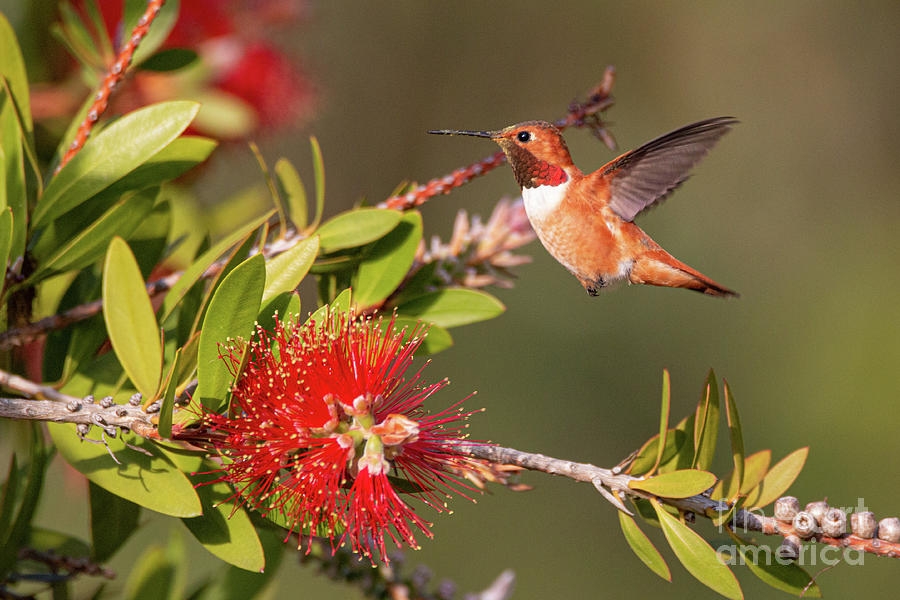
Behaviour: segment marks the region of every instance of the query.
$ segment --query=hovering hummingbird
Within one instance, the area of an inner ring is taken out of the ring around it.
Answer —
[[[494,140],[505,153],[521,190],[526,212],[533,228],[549,253],[575,276],[590,295],[597,295],[600,289],[623,280],[638,284],[685,288],[716,296],[734,296],[738,295],[670,255],[632,221],[639,213],[662,202],[689,176],[689,171],[737,121],[730,117],[720,117],[691,124],[664,135],[620,156],[592,173],[585,174],[575,166],[559,129],[546,121],[528,121],[495,131],[435,130],[427,133],[484,137]]]

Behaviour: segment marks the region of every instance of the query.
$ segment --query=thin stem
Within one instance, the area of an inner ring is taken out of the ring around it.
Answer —
[[[150,0],[145,11],[138,21],[131,34],[122,46],[115,60],[111,65],[104,79],[95,95],[95,99],[78,128],[72,142],[57,167],[55,172],[59,172],[83,147],[95,124],[106,110],[112,91],[124,76],[138,46],[146,35],[152,23],[164,4],[166,0]]]

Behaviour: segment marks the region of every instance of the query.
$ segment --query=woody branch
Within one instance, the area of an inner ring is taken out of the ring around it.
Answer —
[[[133,396],[128,405],[114,404],[111,398],[94,403],[92,398],[82,399],[62,394],[52,388],[0,371],[0,384],[31,397],[52,398],[48,400],[0,398],[0,417],[21,420],[36,420],[63,423],[76,423],[86,427],[96,425],[106,430],[122,428],[148,439],[160,439],[153,417],[159,409],[158,402],[141,409],[140,398]],[[628,483],[641,479],[612,469],[489,444],[465,442],[456,445],[455,450],[462,456],[499,465],[510,465],[591,484],[620,510],[626,510],[621,498],[653,498],[680,511],[712,519],[720,517],[732,508],[729,504],[702,494],[684,498],[657,497],[630,487]],[[872,538],[865,538],[851,534],[835,538],[817,532],[807,540],[840,548],[847,548],[886,557],[900,558],[900,543]],[[792,525],[767,516],[741,509],[736,511],[726,526],[732,529],[788,537],[798,533]]]

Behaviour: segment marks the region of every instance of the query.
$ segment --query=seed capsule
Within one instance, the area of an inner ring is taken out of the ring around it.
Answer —
[[[142,394],[139,392],[135,392],[129,399],[129,404],[133,406],[137,406],[141,404],[142,398]]]
[[[774,506],[774,515],[777,520],[784,522],[791,522],[799,511],[799,502],[797,498],[792,496],[787,496],[777,499]]]
[[[828,504],[823,501],[809,502],[805,508],[805,512],[809,513],[815,518],[818,523],[822,523],[826,512],[829,508]]]
[[[813,536],[816,532],[818,528],[818,522],[809,512],[802,511],[797,513],[792,522],[793,527],[795,532],[800,538],[807,539]]]
[[[777,550],[777,556],[783,559],[795,560],[800,556],[801,539],[795,535],[790,535],[785,537],[782,543]]]
[[[103,408],[110,408],[114,403],[113,397],[111,396],[104,396],[100,401],[100,406]]]
[[[868,539],[872,538],[875,533],[877,524],[874,513],[868,511],[864,512],[851,513],[851,530],[853,534],[861,538]]]
[[[900,542],[900,518],[894,517],[891,517],[880,520],[878,526],[878,538],[882,540],[894,543]]]
[[[842,537],[846,532],[846,527],[847,521],[845,513],[841,510],[837,508],[830,508],[826,511],[821,523],[822,531],[826,536],[834,538]]]

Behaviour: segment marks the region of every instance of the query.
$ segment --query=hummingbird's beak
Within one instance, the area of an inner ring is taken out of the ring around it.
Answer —
[[[426,133],[430,134],[447,135],[459,135],[489,138],[494,139],[499,132],[493,131],[477,131],[455,130],[446,129],[442,130],[431,130]]]

